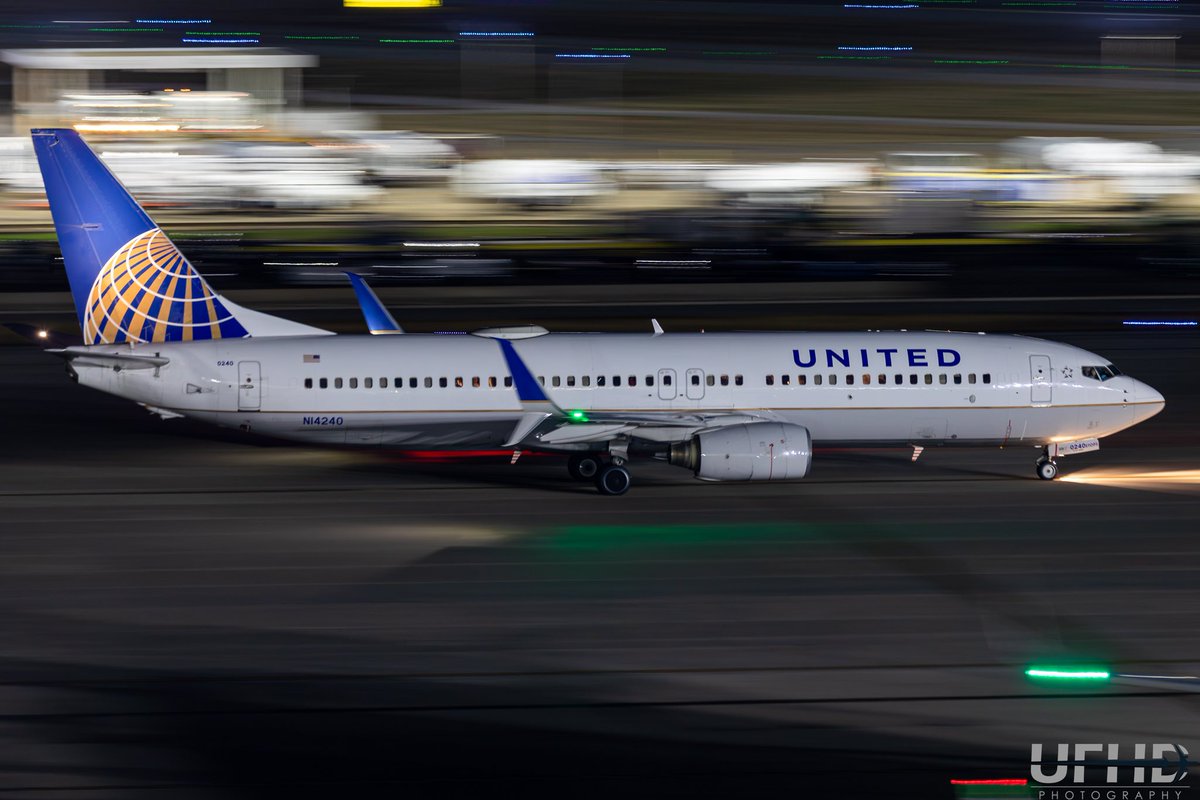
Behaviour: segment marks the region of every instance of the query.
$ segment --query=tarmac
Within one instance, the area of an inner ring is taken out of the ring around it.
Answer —
[[[56,358],[22,346],[0,348],[0,469],[0,795],[11,798],[406,796],[473,796],[495,791],[581,796],[617,795],[953,797],[952,778],[1028,778],[1031,742],[1176,742],[1195,749],[1200,713],[1194,682],[1123,678],[1096,684],[1031,682],[1023,673],[1030,664],[1098,664],[1121,674],[1196,675],[1200,660],[1194,622],[1200,609],[1200,475],[1195,333],[1101,331],[1065,332],[1060,338],[1102,353],[1167,396],[1163,414],[1103,442],[1101,451],[1062,460],[1063,479],[1049,484],[1033,478],[1034,449],[929,449],[913,464],[910,450],[817,450],[810,479],[786,484],[704,484],[673,467],[635,464],[632,492],[612,499],[570,480],[559,457],[479,458],[310,449],[154,418],[135,406],[71,384]]]

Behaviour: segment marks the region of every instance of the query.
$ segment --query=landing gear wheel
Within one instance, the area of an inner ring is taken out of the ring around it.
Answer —
[[[1053,461],[1045,459],[1039,459],[1036,464],[1036,473],[1039,478],[1043,480],[1052,480],[1056,478],[1058,473],[1058,469],[1057,464]]]
[[[568,464],[568,471],[571,477],[580,481],[589,481],[595,479],[601,467],[600,461],[594,456],[590,455],[575,455],[570,457]]]
[[[595,478],[596,486],[601,494],[613,496],[625,494],[629,489],[631,484],[631,475],[627,469],[619,465],[609,464],[601,468]]]

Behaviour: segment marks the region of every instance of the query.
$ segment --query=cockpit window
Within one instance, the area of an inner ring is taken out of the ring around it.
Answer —
[[[1083,376],[1089,378],[1100,381],[1105,381],[1118,375],[1122,374],[1114,365],[1091,366],[1083,366],[1081,370]]]

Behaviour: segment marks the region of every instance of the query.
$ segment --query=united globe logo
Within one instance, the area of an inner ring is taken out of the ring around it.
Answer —
[[[148,343],[246,337],[248,333],[229,312],[219,298],[160,229],[154,228],[133,238],[112,255],[97,275],[89,293],[84,320],[84,342],[90,344]]]

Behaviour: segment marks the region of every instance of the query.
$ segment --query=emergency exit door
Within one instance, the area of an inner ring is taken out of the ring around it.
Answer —
[[[239,385],[238,390],[238,411],[259,411],[261,406],[261,385],[260,362],[254,361],[241,361],[238,366]]]
[[[1030,359],[1031,377],[1031,404],[1052,404],[1052,378],[1050,357],[1045,355],[1031,355]]]

